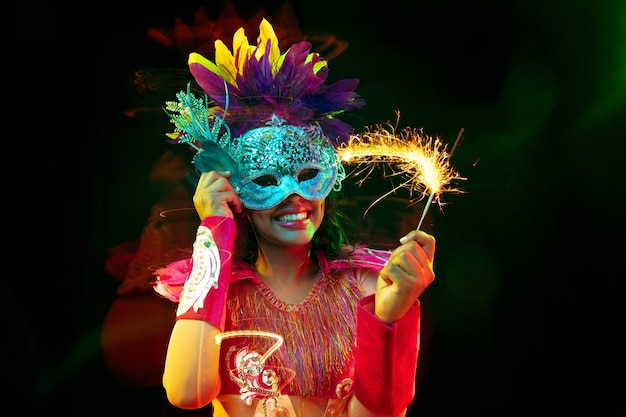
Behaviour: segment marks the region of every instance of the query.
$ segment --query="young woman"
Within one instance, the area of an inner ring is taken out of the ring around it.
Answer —
[[[394,251],[373,250],[350,241],[335,200],[345,175],[330,138],[343,128],[331,114],[361,105],[353,91],[355,82],[323,87],[325,62],[309,52],[310,45],[305,42],[292,46],[283,56],[278,53],[278,42],[268,22],[262,21],[258,46],[252,48],[240,31],[233,38],[234,55],[228,55],[216,42],[216,65],[195,53],[190,58],[190,68],[197,82],[216,105],[209,109],[188,92],[179,94],[179,103],[167,105],[177,129],[177,141],[202,145],[194,160],[199,176],[193,201],[200,220],[191,258],[173,263],[157,271],[156,291],[178,303],[176,322],[170,337],[163,378],[168,400],[178,408],[195,409],[213,403],[217,416],[246,417],[334,417],[403,416],[414,395],[419,340],[420,296],[433,280],[434,237],[415,229],[402,238]],[[309,108],[319,110],[320,94],[326,96],[324,111],[294,112],[309,101]],[[225,136],[215,136],[226,119],[230,125]],[[302,85],[309,87],[298,95],[284,92]],[[214,156],[221,153],[224,158],[217,163]]]

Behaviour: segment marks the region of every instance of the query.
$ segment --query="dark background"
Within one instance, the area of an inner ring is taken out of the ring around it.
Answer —
[[[395,109],[401,110],[400,125],[419,127],[452,143],[462,127],[466,133],[451,162],[467,180],[459,184],[466,193],[445,195],[443,211],[431,210],[438,247],[436,265],[437,279],[424,296],[426,342],[419,394],[409,414],[416,416],[458,416],[479,413],[484,416],[568,415],[625,416],[626,407],[622,391],[625,315],[623,291],[624,227],[623,210],[626,90],[626,7],[623,1],[522,1],[518,0],[341,2],[324,0],[315,2],[292,1],[303,31],[332,33],[350,46],[330,63],[329,81],[350,77],[361,79],[358,91],[369,103],[350,120],[356,128],[395,119]],[[107,249],[140,234],[155,196],[146,177],[154,160],[167,148],[163,134],[169,128],[164,115],[154,112],[130,119],[122,112],[142,106],[161,106],[162,96],[138,94],[133,84],[135,70],[150,68],[186,68],[184,57],[145,37],[149,27],[171,26],[177,15],[190,24],[198,4],[213,12],[216,2],[89,3],[81,6],[24,2],[5,6],[5,141],[7,202],[19,199],[19,217],[12,211],[4,216],[15,250],[9,252],[5,309],[6,330],[1,349],[4,403],[25,411],[152,417],[163,413],[161,387],[130,389],[116,384],[100,361],[100,326],[119,284],[102,270]],[[245,14],[257,3],[271,11],[280,7],[280,1],[252,2],[233,1]]]

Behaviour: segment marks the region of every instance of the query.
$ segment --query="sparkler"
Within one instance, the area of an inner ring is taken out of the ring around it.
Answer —
[[[339,158],[347,163],[365,166],[369,167],[369,171],[365,168],[356,174],[365,173],[365,177],[360,181],[363,182],[372,171],[373,165],[384,164],[392,167],[392,175],[400,175],[404,177],[403,182],[376,200],[370,207],[383,198],[401,188],[408,188],[411,195],[417,194],[416,202],[429,195],[416,230],[419,230],[429,208],[433,201],[437,203],[441,209],[443,205],[441,194],[445,192],[459,193],[462,191],[453,185],[453,180],[462,180],[458,173],[449,163],[450,156],[441,138],[425,135],[422,128],[405,128],[397,132],[394,127],[387,125],[376,125],[373,129],[369,129],[363,134],[352,136],[349,142],[338,149]],[[462,129],[454,145],[454,149],[462,136]]]

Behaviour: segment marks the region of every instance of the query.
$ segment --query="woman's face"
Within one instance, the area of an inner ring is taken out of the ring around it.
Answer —
[[[248,215],[254,227],[260,245],[269,244],[284,246],[296,246],[309,244],[323,219],[325,208],[325,200],[315,201],[306,200],[296,194],[292,194],[279,204],[267,210],[249,210]]]

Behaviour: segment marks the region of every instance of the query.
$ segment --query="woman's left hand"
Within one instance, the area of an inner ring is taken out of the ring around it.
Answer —
[[[413,230],[400,240],[402,244],[393,251],[385,265],[379,274],[376,286],[375,309],[376,316],[385,323],[390,324],[400,319],[413,305],[426,288],[433,282],[435,275],[433,269],[433,265],[435,249],[435,238],[423,231]]]

